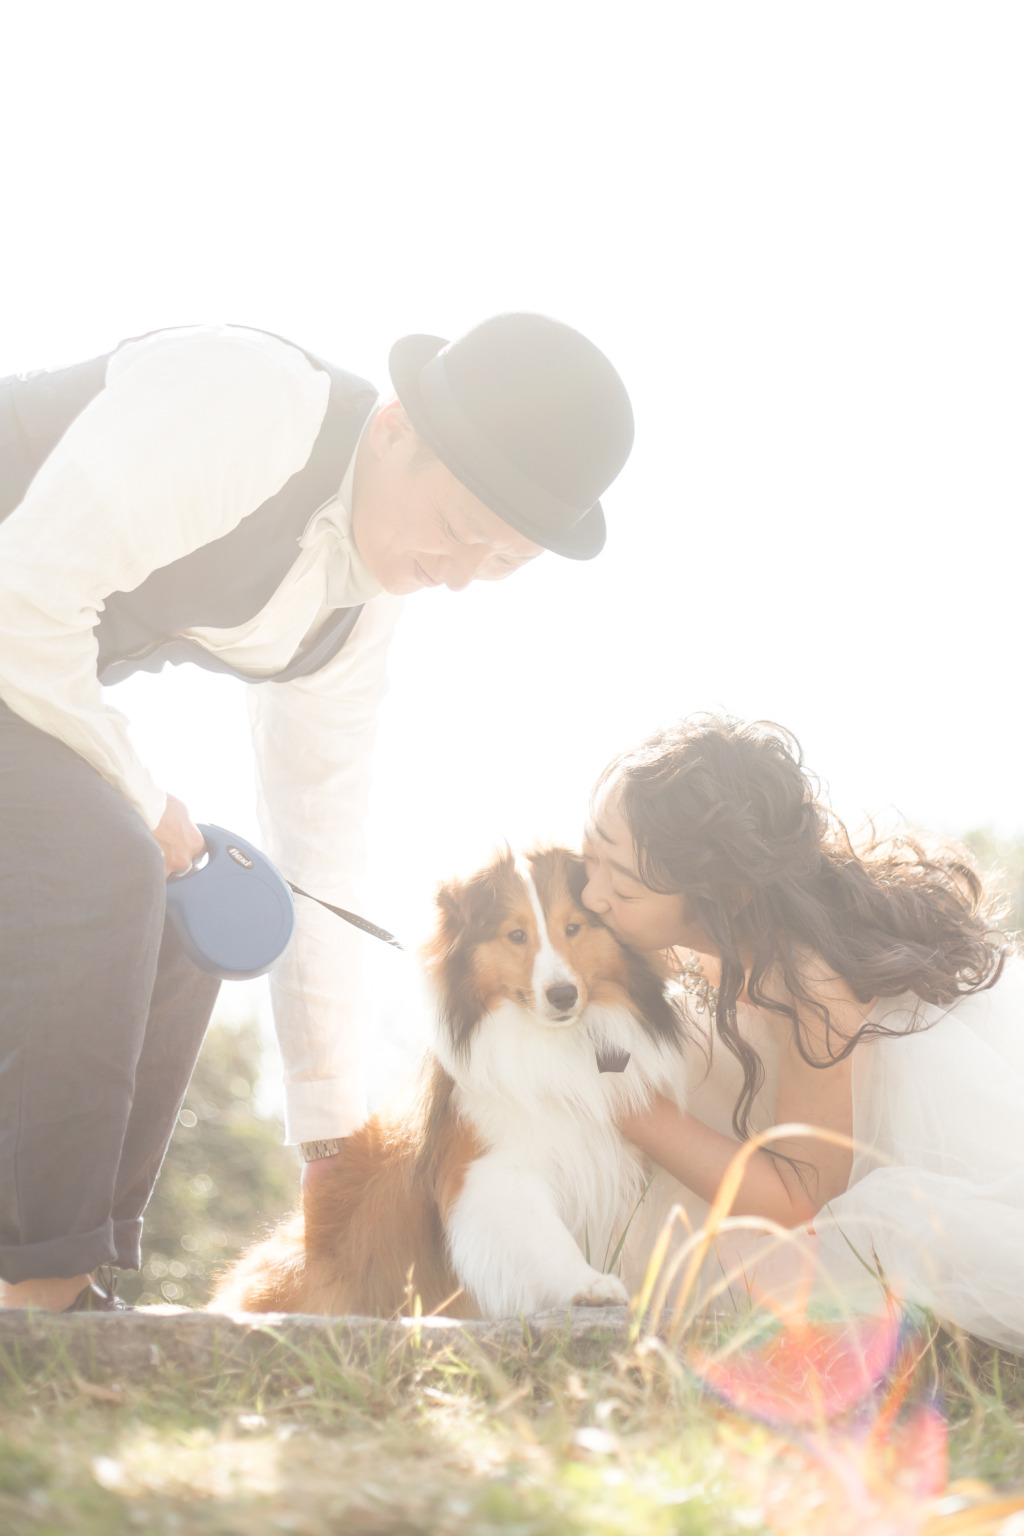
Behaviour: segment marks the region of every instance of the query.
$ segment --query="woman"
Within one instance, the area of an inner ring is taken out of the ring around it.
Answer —
[[[1024,986],[992,921],[978,875],[961,853],[902,837],[854,849],[842,824],[823,806],[792,737],[776,726],[702,717],[661,733],[613,762],[598,783],[584,849],[589,877],[583,900],[629,945],[661,954],[706,1005],[705,1061],[697,1057],[686,1115],[664,1100],[622,1126],[627,1134],[700,1201],[712,1200],[740,1141],[773,1123],[804,1122],[854,1140],[857,1150],[811,1137],[790,1137],[752,1155],[732,1211],[798,1229],[837,1282],[879,1267],[892,1287],[932,1306],[943,1318],[1002,1345],[1024,1350]]]

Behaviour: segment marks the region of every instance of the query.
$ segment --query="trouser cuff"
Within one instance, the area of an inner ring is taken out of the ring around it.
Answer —
[[[11,1285],[34,1279],[67,1278],[91,1272],[101,1264],[112,1264],[120,1268],[137,1270],[141,1268],[141,1219],[125,1221],[109,1221],[90,1232],[28,1245],[0,1245],[0,1278]]]

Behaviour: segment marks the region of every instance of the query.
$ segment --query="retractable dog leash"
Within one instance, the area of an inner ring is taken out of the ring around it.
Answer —
[[[295,931],[296,916],[292,892],[317,902],[338,917],[398,949],[404,948],[394,935],[354,913],[329,904],[285,880],[270,859],[247,840],[214,824],[197,824],[207,846],[203,855],[188,869],[167,879],[167,912],[188,956],[202,969],[224,980],[251,979],[267,973],[287,948]]]
[[[267,972],[287,947],[295,930],[295,909],[289,889],[272,862],[244,838],[211,824],[198,824],[206,845],[204,854],[187,870],[167,878],[167,914],[186,952],[197,966],[223,980],[251,979]]]

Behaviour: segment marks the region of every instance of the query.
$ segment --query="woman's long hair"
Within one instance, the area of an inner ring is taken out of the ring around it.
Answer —
[[[742,955],[753,959],[746,991],[753,1004],[790,1019],[799,1053],[812,1066],[826,1067],[846,1057],[866,1036],[898,1032],[868,1021],[851,1036],[839,1034],[825,1005],[809,993],[804,974],[808,951],[820,956],[863,1003],[908,992],[940,1006],[996,983],[1007,955],[978,872],[966,852],[951,846],[928,846],[912,836],[876,838],[855,849],[843,823],[822,803],[818,784],[805,770],[796,738],[776,724],[701,715],[664,730],[609,764],[597,788],[614,782],[621,812],[633,836],[639,874],[651,890],[684,895],[690,920],[702,927],[722,959],[715,1030],[742,1065],[744,1081],[732,1118],[737,1135],[747,1137],[751,1106],[765,1076],[760,1056],[737,1030],[736,1005],[746,979]],[[814,1016],[824,1028],[825,1055],[811,1050],[806,1021]],[[767,995],[763,985],[770,972],[781,979],[790,1002]]]

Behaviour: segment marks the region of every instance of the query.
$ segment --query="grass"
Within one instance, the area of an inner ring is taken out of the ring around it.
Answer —
[[[679,1314],[672,1348],[644,1336],[585,1365],[555,1338],[487,1352],[464,1345],[439,1353],[382,1343],[367,1356],[346,1353],[326,1326],[316,1347],[284,1348],[264,1364],[188,1373],[155,1368],[149,1379],[118,1381],[74,1362],[57,1349],[31,1363],[0,1345],[0,1536],[179,1536],[421,1536],[710,1536],[743,1532],[806,1536],[1024,1536],[1019,1489],[1024,1488],[1024,1361],[940,1332],[925,1321],[884,1389],[828,1421],[787,1424],[737,1411],[693,1364],[700,1352],[721,1361],[745,1333],[754,1349],[763,1319],[738,1319],[723,1329]],[[129,1296],[202,1302],[211,1264],[291,1199],[295,1171],[250,1113],[256,1047],[243,1035],[213,1030],[147,1222],[147,1269]],[[969,839],[986,865],[1000,853],[1016,895],[1015,923],[1024,921],[1024,843],[1000,848],[981,832]]]
[[[697,1531],[752,1528],[729,1520],[739,1494],[725,1486],[711,1421],[702,1425],[692,1385],[662,1390],[652,1373],[618,1360],[599,1370],[578,1369],[555,1344],[468,1359],[449,1353],[427,1359],[411,1346],[356,1363],[324,1344],[323,1350],[303,1351],[272,1373],[257,1370],[205,1381],[172,1376],[137,1387],[88,1382],[56,1357],[29,1379],[11,1369],[0,1392],[0,1528],[11,1533],[114,1533],[135,1530],[211,1532],[426,1532]]]
[[[134,1531],[221,1536],[364,1536],[716,1536],[747,1531],[772,1536],[1024,1536],[1024,1405],[1024,1360],[945,1333],[923,1314],[911,1326],[894,1311],[859,1320],[797,1311],[703,1317],[697,1276],[727,1215],[747,1159],[767,1136],[812,1128],[782,1126],[739,1149],[703,1227],[671,1259],[656,1245],[631,1325],[617,1343],[521,1328],[496,1344],[459,1329],[450,1342],[409,1329],[336,1330],[330,1326],[263,1332],[259,1351],[237,1354],[220,1337],[207,1365],[185,1370],[159,1366],[116,1379],[98,1369],[94,1335],[69,1337],[65,1327],[0,1341],[0,1533],[4,1536],[125,1536]]]
[[[484,1536],[602,1536],[606,1533],[818,1532],[996,1532],[1002,1516],[982,1513],[1001,1491],[1024,1483],[1024,1364],[1015,1358],[927,1331],[919,1335],[904,1395],[868,1467],[864,1448],[887,1405],[879,1399],[827,1427],[770,1425],[739,1414],[714,1397],[685,1360],[694,1345],[717,1350],[731,1340],[707,1325],[674,1350],[648,1337],[592,1365],[581,1365],[557,1336],[484,1353],[467,1342],[437,1354],[408,1343],[349,1355],[327,1329],[313,1346],[281,1351],[274,1361],[201,1375],[164,1372],[143,1381],[92,1380],[55,1347],[29,1370],[8,1350],[0,1359],[0,1529],[8,1536],[114,1536],[137,1531],[223,1536],[421,1533]],[[935,1457],[936,1440],[914,1430],[937,1396],[942,1408],[941,1455],[950,1457],[931,1493],[944,1492],[946,1506],[922,1496],[914,1481]],[[977,1519],[964,1527],[958,1501]]]

